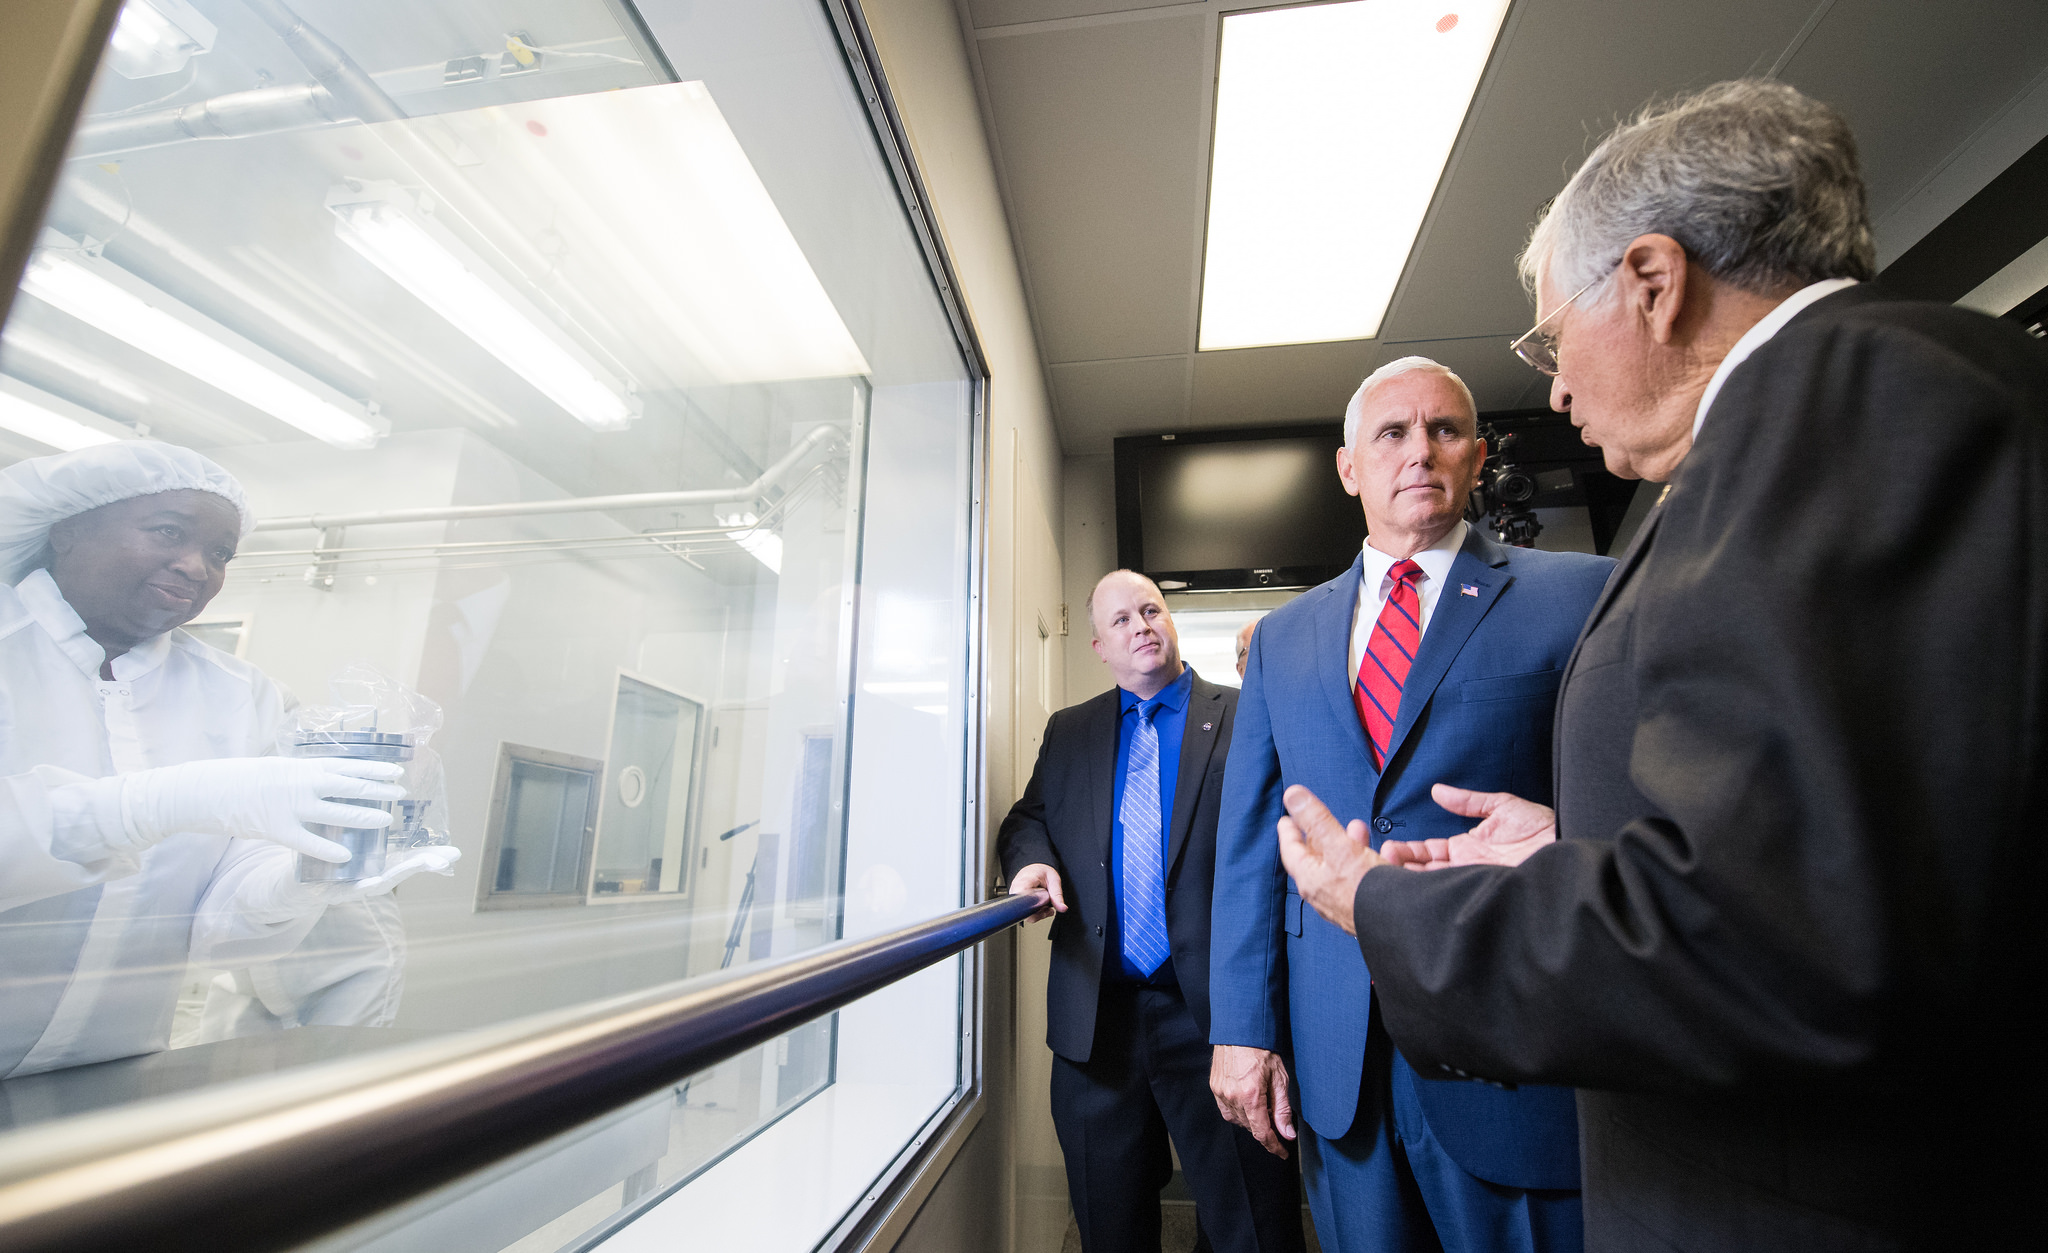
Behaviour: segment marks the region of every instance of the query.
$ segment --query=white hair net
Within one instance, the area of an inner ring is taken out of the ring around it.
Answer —
[[[199,490],[222,496],[238,509],[243,537],[251,531],[256,520],[239,482],[221,467],[192,449],[155,441],[125,440],[22,461],[0,471],[0,583],[14,585],[38,566],[45,553],[51,528],[63,519],[119,501],[174,490]]]

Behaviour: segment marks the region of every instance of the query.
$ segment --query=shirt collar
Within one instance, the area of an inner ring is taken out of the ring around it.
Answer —
[[[1728,376],[1755,351],[1779,332],[1791,319],[1818,300],[1857,283],[1853,278],[1835,278],[1814,283],[1797,291],[1776,306],[1737,340],[1710,379],[1697,408],[1691,436],[1696,440],[1707,414]]]
[[[1427,548],[1412,555],[1411,559],[1418,564],[1427,578],[1441,585],[1462,548],[1469,531],[1469,525],[1461,518],[1447,533]],[[1393,566],[1400,560],[1373,547],[1369,540],[1362,544],[1362,588],[1375,596]]]
[[[1181,675],[1147,702],[1126,689],[1118,688],[1121,695],[1121,710],[1125,712],[1148,703],[1178,712],[1184,708],[1190,694],[1194,671],[1183,661]]]
[[[88,636],[86,625],[66,599],[47,569],[38,569],[21,579],[14,590],[26,609],[58,647],[87,676],[98,681],[106,651]],[[170,643],[168,631],[143,642],[114,660],[112,668],[117,680],[128,681],[157,668],[168,653]]]

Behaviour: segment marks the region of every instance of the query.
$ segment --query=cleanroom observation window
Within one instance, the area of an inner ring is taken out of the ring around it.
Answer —
[[[158,1083],[106,1079],[133,1071],[210,1082],[514,1021],[911,924],[964,904],[971,844],[979,379],[825,5],[799,0],[713,5],[674,0],[129,0],[114,28],[0,339],[0,879],[0,1135]],[[972,1080],[970,957],[949,961],[588,1125],[545,1159],[445,1189],[359,1246],[544,1253],[687,1234],[704,1247],[808,1250],[829,1239]]]

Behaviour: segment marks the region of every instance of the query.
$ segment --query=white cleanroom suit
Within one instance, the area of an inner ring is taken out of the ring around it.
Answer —
[[[288,699],[261,671],[174,629],[142,641],[111,661],[41,562],[50,525],[84,510],[162,491],[207,490],[237,505],[246,534],[250,519],[238,485],[214,464],[187,449],[133,441],[14,464],[0,473],[0,581],[0,656],[0,1078],[163,1049],[187,963],[242,968],[290,951],[329,903],[362,894],[362,885],[297,884],[294,848],[318,854],[322,844],[300,821],[361,824],[369,810],[325,802],[323,796],[392,797],[384,765],[272,758]]]

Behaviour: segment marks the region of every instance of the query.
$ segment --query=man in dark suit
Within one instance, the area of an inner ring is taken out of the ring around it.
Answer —
[[[1299,1130],[1304,1176],[1320,1244],[1327,1253],[1578,1251],[1581,1241],[1575,1116],[1570,1090],[1535,1086],[1514,1090],[1419,1081],[1374,1016],[1369,968],[1349,936],[1303,909],[1282,873],[1273,834],[1285,786],[1304,784],[1343,809],[1369,815],[1375,840],[1453,835],[1463,824],[1431,799],[1432,783],[1546,794],[1556,688],[1571,647],[1614,563],[1602,557],[1501,547],[1462,519],[1486,454],[1470,393],[1456,375],[1429,359],[1409,356],[1379,368],[1353,395],[1335,471],[1360,500],[1370,533],[1349,571],[1266,616],[1253,639],[1224,792],[1212,942],[1212,1087],[1227,1117],[1250,1128],[1279,1155],[1296,1135],[1285,1055],[1290,1052],[1306,1125]]]
[[[1055,915],[1047,996],[1053,1116],[1066,1161],[1073,1210],[1087,1253],[1158,1253],[1161,1235],[1159,1194],[1172,1175],[1171,1140],[1196,1203],[1202,1248],[1293,1253],[1303,1247],[1298,1196],[1293,1171],[1219,1116],[1208,1092],[1209,932],[1217,820],[1237,691],[1206,682],[1182,662],[1172,618],[1156,585],[1142,575],[1122,569],[1103,577],[1086,604],[1096,649],[1119,687],[1052,715],[1028,786],[1000,828],[999,856],[1013,893],[1045,889]]]
[[[1428,875],[1391,870],[1307,792],[1289,792],[1281,853],[1319,913],[1356,932],[1392,1035],[1420,1067],[1579,1086],[1588,1242],[1593,1249],[1780,1250],[2048,1248],[2039,1003],[2048,985],[2041,818],[2048,794],[2048,349],[2015,326],[1953,307],[1892,301],[1870,287],[1873,251],[1852,137],[1838,114],[1779,83],[1741,81],[1717,86],[1624,126],[1596,148],[1539,225],[1524,260],[1543,320],[1521,346],[1612,469],[1668,483],[1595,611],[1561,688],[1555,812],[1510,796],[1483,797],[1473,833],[1394,853],[1392,861],[1448,868]]]

